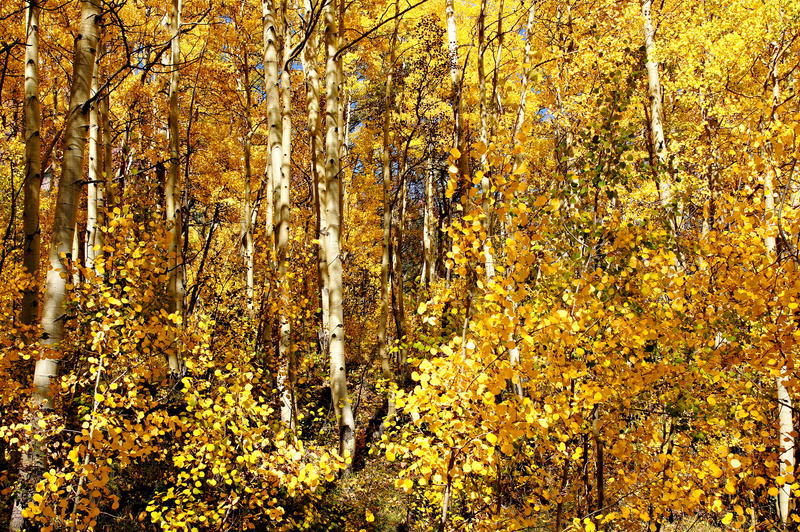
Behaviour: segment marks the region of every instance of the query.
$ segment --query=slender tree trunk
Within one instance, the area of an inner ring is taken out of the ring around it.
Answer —
[[[399,348],[399,363],[401,374],[406,374],[406,359],[407,351],[405,346],[406,326],[404,300],[404,280],[403,259],[402,255],[404,224],[407,198],[406,193],[407,188],[404,179],[405,169],[401,167],[398,196],[399,206],[397,210],[397,219],[392,225],[392,264],[391,269],[395,306],[393,311],[397,339],[400,343]]]
[[[242,208],[242,248],[246,271],[245,277],[246,288],[247,308],[250,319],[254,319],[254,244],[252,228],[253,209],[252,204],[252,154],[251,146],[252,124],[251,114],[252,108],[252,98],[249,74],[249,67],[245,53],[245,61],[243,66],[242,87],[245,93],[244,131],[242,138],[242,142],[244,165],[244,200]]]
[[[59,184],[52,242],[49,255],[51,269],[47,276],[42,321],[44,345],[57,349],[63,337],[65,316],[64,308],[66,280],[61,274],[69,268],[72,261],[72,245],[77,214],[77,204],[83,184],[82,173],[88,121],[88,110],[84,105],[89,97],[98,37],[100,10],[96,0],[82,0],[80,35],[76,39],[72,88],[64,138],[64,151],[61,178]],[[53,409],[53,400],[51,387],[52,379],[57,375],[58,359],[43,358],[37,361],[34,379],[34,403],[45,409]]]
[[[103,223],[106,223],[107,218],[105,214],[106,207],[110,201],[113,206],[114,197],[112,196],[114,190],[112,182],[113,167],[112,150],[112,135],[110,119],[110,98],[109,89],[105,90],[100,102],[101,142],[103,153],[102,158],[103,162],[102,171],[101,186],[98,190],[99,195],[97,199],[101,214],[103,217]],[[101,230],[96,236],[96,240],[101,249],[104,243],[103,234]]]
[[[23,227],[24,234],[23,265],[26,274],[30,275],[30,283],[23,292],[21,319],[24,325],[34,325],[38,317],[38,276],[40,256],[40,230],[39,213],[41,180],[41,139],[40,135],[41,109],[39,100],[38,53],[38,37],[40,8],[38,0],[27,0],[25,8],[25,28],[26,36],[24,102],[25,177],[24,188]],[[14,532],[21,530],[25,523],[22,512],[29,502],[32,495],[32,487],[35,481],[33,477],[36,457],[28,453],[24,454],[20,469],[20,489],[14,501],[9,525],[9,529]]]
[[[486,0],[481,0],[478,22],[478,61],[480,128],[480,139],[483,144],[483,152],[480,156],[482,177],[481,178],[482,206],[484,216],[483,224],[486,235],[483,245],[484,262],[487,281],[492,281],[495,276],[494,258],[491,243],[491,206],[492,202],[488,163],[489,127],[488,110],[489,104],[486,93],[486,77],[484,63],[484,57],[486,49],[485,23],[486,11]]]
[[[524,50],[523,68],[522,72],[519,103],[510,141],[514,143],[518,142],[517,137],[524,127],[526,116],[526,108],[527,96],[530,90],[530,79],[531,67],[533,60],[533,42],[532,33],[534,28],[537,0],[531,0],[525,29],[526,39]],[[524,158],[524,150],[519,150],[514,156],[512,174],[516,175],[516,172],[519,168]]]
[[[281,162],[279,178],[276,182],[275,205],[276,224],[275,237],[278,267],[277,281],[279,285],[280,299],[278,320],[279,324],[278,357],[280,367],[279,374],[279,390],[281,394],[281,420],[287,427],[294,428],[295,414],[293,392],[293,367],[291,343],[290,310],[291,306],[288,271],[288,257],[290,234],[290,168],[291,146],[291,82],[289,70],[286,66],[291,54],[291,40],[286,19],[287,4],[286,0],[281,0],[281,32],[283,43],[283,66],[280,77],[280,101],[274,105],[280,105],[281,139]]]
[[[423,220],[423,263],[421,277],[421,282],[424,287],[427,287],[436,280],[436,261],[434,243],[434,236],[436,229],[437,222],[435,218],[434,207],[435,190],[434,175],[435,172],[433,154],[429,154],[428,167],[425,177],[424,185],[425,189]]]
[[[329,317],[328,272],[325,241],[327,232],[326,203],[326,188],[324,154],[324,141],[322,133],[322,116],[320,106],[320,85],[317,61],[317,55],[319,44],[318,32],[314,30],[311,35],[303,51],[303,69],[306,79],[311,165],[310,169],[314,185],[314,205],[316,213],[317,255],[318,283],[319,289],[321,316],[321,323],[319,335],[321,353],[327,356],[329,341],[328,327]],[[309,19],[312,11],[311,0],[306,0],[306,12]]]
[[[41,109],[39,100],[38,53],[38,38],[40,9],[39,0],[26,0],[26,33],[25,72],[25,102],[24,107],[25,129],[25,167],[23,225],[24,236],[23,263],[24,270],[31,277],[31,284],[24,290],[21,316],[22,324],[33,325],[38,317],[38,276],[40,256],[40,226],[39,217],[40,191],[42,178],[40,125],[41,121]]]
[[[526,39],[519,102],[515,120],[511,135],[512,143],[519,142],[518,136],[524,126],[526,114],[526,103],[527,95],[530,89],[530,72],[533,55],[533,44],[532,33],[535,20],[536,0],[531,0],[525,29]],[[509,350],[509,361],[512,366],[517,366],[520,362],[520,355],[515,336],[515,327],[513,327],[507,339],[512,346]],[[513,156],[512,169],[512,179],[516,179],[524,160],[524,150],[520,150]],[[520,377],[515,371],[515,377],[512,381],[511,386],[515,394],[521,398],[525,396]],[[517,303],[512,300],[510,305],[516,310]],[[511,322],[515,324],[515,316],[509,316]],[[514,265],[509,270],[509,275],[513,275]]]
[[[496,129],[499,117],[503,115],[503,110],[498,92],[499,75],[504,45],[503,16],[504,18],[504,0],[500,0],[498,5],[497,24],[497,30],[496,34],[497,46],[494,57],[494,64],[492,80],[492,91],[491,104],[495,111],[490,116],[490,123],[489,130],[491,139],[496,133]]]
[[[64,332],[65,313],[66,277],[62,275],[70,268],[72,260],[72,246],[79,198],[82,187],[82,173],[88,121],[88,111],[84,104],[89,98],[100,24],[100,8],[96,0],[81,0],[80,29],[75,41],[71,94],[64,135],[64,149],[61,178],[59,183],[49,260],[50,265],[43,300],[43,311],[41,320],[43,353],[34,368],[32,400],[34,409],[52,410],[54,406],[53,384],[57,376],[59,359],[57,355]],[[22,459],[18,499],[11,525],[11,530],[19,530],[23,525],[21,511],[30,500],[37,473],[46,465],[46,449],[34,439],[29,450]],[[33,22],[34,14],[28,13],[29,24]]]
[[[87,214],[85,244],[85,264],[87,269],[94,269],[96,250],[95,246],[98,229],[98,193],[100,177],[102,171],[101,160],[102,150],[100,146],[101,137],[98,92],[99,58],[97,56],[93,72],[91,91],[91,97],[96,99],[91,106],[89,114],[88,179],[87,190]]]
[[[71,276],[71,282],[73,286],[77,286],[81,281],[81,272],[78,267],[81,263],[81,241],[79,228],[81,223],[76,218],[76,221],[73,233],[73,239],[71,249],[71,255],[73,262],[73,266]],[[81,196],[79,193],[78,201],[80,204]]]
[[[326,240],[329,278],[330,379],[333,405],[339,428],[339,452],[344,455],[354,456],[355,450],[354,418],[347,388],[345,353],[345,332],[342,299],[343,294],[342,265],[340,250],[340,196],[341,192],[340,175],[340,130],[341,122],[338,117],[340,101],[341,59],[336,56],[338,50],[339,38],[334,1],[325,7],[325,41],[327,53],[326,76],[327,95],[326,112],[326,158],[325,165],[327,222],[328,226]]]
[[[272,253],[276,253],[277,233],[276,217],[280,214],[275,212],[276,205],[279,200],[281,172],[283,162],[282,147],[282,130],[279,80],[278,31],[277,11],[274,0],[262,0],[262,14],[264,57],[264,75],[267,128],[267,159],[265,172],[267,185],[266,218],[266,234],[272,236],[268,239]],[[273,337],[274,315],[262,316],[264,343],[269,346],[273,346]],[[268,275],[266,281],[269,285],[267,298],[262,307],[271,303],[272,285],[275,279],[274,275]],[[285,383],[280,370],[277,385],[281,390],[285,390]],[[285,417],[286,405],[281,401],[281,416]],[[284,398],[285,394],[281,392],[279,397]],[[276,273],[271,268],[270,274]]]
[[[169,161],[166,178],[165,189],[166,219],[168,227],[168,276],[167,287],[169,312],[183,319],[183,285],[179,257],[181,248],[182,222],[178,206],[181,196],[180,172],[178,91],[179,87],[180,47],[180,35],[182,0],[172,0],[170,8],[169,23],[171,35],[170,52],[170,67],[168,125],[169,147]],[[180,373],[182,364],[178,352],[174,351],[168,355],[168,364],[171,375]]]
[[[383,232],[380,295],[380,317],[378,325],[378,352],[381,365],[382,376],[385,381],[388,390],[387,397],[387,421],[394,416],[396,408],[394,398],[394,375],[390,363],[387,336],[387,325],[390,302],[390,288],[389,284],[391,243],[390,238],[392,229],[391,216],[391,190],[392,186],[390,133],[391,129],[391,116],[393,105],[393,87],[396,47],[396,43],[399,27],[399,16],[395,21],[394,27],[389,46],[389,56],[386,68],[387,75],[384,96],[384,107],[381,161],[382,171],[383,211]],[[396,0],[395,5],[395,17],[398,12],[398,4]]]
[[[192,288],[189,300],[189,304],[187,310],[187,315],[193,314],[199,299],[199,295],[204,268],[207,261],[209,252],[212,243],[215,228],[218,223],[220,204],[216,203],[214,210],[206,236],[201,259],[197,270],[195,283]]]
[[[783,476],[795,473],[795,443],[792,400],[786,385],[790,379],[790,374],[784,365],[776,381],[778,408],[779,436],[779,472]],[[776,239],[772,231],[774,224],[773,220],[776,216],[774,195],[775,191],[774,186],[775,162],[771,152],[767,156],[768,163],[764,178],[764,192],[765,222],[769,229],[764,239],[767,253],[773,260],[777,259]],[[780,46],[774,43],[775,52],[773,56],[770,76],[772,95],[772,109],[769,119],[770,123],[775,120],[775,114],[780,103],[779,67],[780,59]],[[788,519],[791,496],[790,482],[780,486],[776,502],[778,517],[785,528]]]
[[[642,7],[643,31],[644,35],[646,59],[646,67],[648,82],[648,93],[650,105],[650,130],[653,153],[656,160],[652,162],[658,165],[659,170],[663,170],[667,160],[667,149],[663,125],[662,96],[659,74],[659,65],[656,58],[656,51],[653,26],[651,16],[651,10],[652,0],[643,0]],[[667,178],[659,180],[659,196],[662,206],[669,207],[672,201],[671,182]],[[662,171],[657,175],[665,175]]]
[[[453,87],[452,99],[454,126],[453,135],[453,146],[459,151],[458,164],[459,169],[462,174],[467,174],[467,157],[463,145],[463,134],[461,120],[461,99],[463,86],[459,66],[457,29],[456,25],[454,0],[446,0],[446,19],[448,43],[448,51],[451,80]]]

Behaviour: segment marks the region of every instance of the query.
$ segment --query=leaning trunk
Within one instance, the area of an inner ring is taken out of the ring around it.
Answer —
[[[72,267],[72,246],[76,222],[77,208],[83,182],[82,177],[88,120],[88,109],[84,106],[89,97],[98,41],[100,22],[100,8],[96,0],[82,0],[80,30],[75,42],[72,83],[68,113],[65,126],[61,179],[59,183],[49,258],[50,263],[43,300],[43,311],[41,320],[43,355],[35,364],[32,397],[33,407],[43,410],[52,410],[54,406],[54,394],[53,385],[58,373],[60,343],[63,338],[66,315],[65,301],[67,277],[65,273]],[[29,502],[36,480],[36,473],[45,467],[46,451],[35,439],[30,449],[23,457],[20,472],[20,494],[11,526],[12,530],[21,528],[23,524],[21,510]]]

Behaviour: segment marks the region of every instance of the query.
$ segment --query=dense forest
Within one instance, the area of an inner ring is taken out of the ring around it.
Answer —
[[[796,400],[800,388],[800,181],[800,0],[8,0],[0,4],[0,525],[20,530],[257,530],[572,531],[796,530],[800,524]]]

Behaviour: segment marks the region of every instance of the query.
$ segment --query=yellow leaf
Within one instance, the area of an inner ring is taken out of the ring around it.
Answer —
[[[375,517],[373,513],[369,510],[367,510],[366,513],[365,518],[367,522],[373,522],[375,519]]]

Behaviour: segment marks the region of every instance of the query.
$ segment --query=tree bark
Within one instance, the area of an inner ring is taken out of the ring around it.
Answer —
[[[254,244],[252,228],[253,209],[252,204],[252,151],[251,146],[252,124],[251,114],[252,106],[252,98],[249,73],[249,67],[245,53],[241,85],[245,95],[244,130],[242,136],[242,142],[244,169],[244,200],[242,208],[242,250],[245,264],[246,306],[251,321],[254,317]]]
[[[340,84],[342,67],[341,59],[336,57],[339,39],[334,0],[325,7],[324,17],[325,25],[325,43],[327,52],[326,75],[327,98],[326,107],[326,159],[325,163],[327,232],[326,241],[329,276],[329,287],[330,377],[333,406],[339,428],[339,452],[343,455],[353,457],[355,452],[354,421],[351,403],[347,391],[347,385],[345,355],[345,334],[343,304],[342,258],[340,252],[340,196],[341,192],[340,175],[340,136],[341,120],[339,116],[341,92]]]
[[[38,0],[27,0],[25,10],[26,50],[25,54],[24,113],[25,167],[23,219],[24,242],[23,251],[23,267],[26,274],[30,276],[30,281],[23,293],[21,320],[24,325],[33,325],[37,321],[39,304],[38,291],[38,278],[40,255],[40,231],[39,212],[42,175],[41,160],[41,108],[39,99],[38,52],[38,39],[40,8]],[[43,457],[37,457],[29,453],[25,453],[20,464],[20,488],[14,500],[8,529],[13,532],[21,530],[25,524],[22,512],[31,500],[35,477],[33,479],[36,457],[41,465]]]
[[[423,213],[423,262],[420,282],[425,287],[429,287],[436,279],[436,261],[434,243],[433,241],[437,225],[437,220],[435,219],[434,206],[435,189],[434,174],[435,173],[433,155],[429,154],[428,167],[425,177],[424,185],[425,189]]]
[[[486,91],[486,77],[484,65],[484,57],[486,49],[485,23],[486,11],[486,0],[481,0],[478,22],[478,67],[480,126],[480,139],[483,144],[483,152],[480,156],[480,166],[482,174],[481,180],[482,206],[484,216],[483,224],[486,235],[483,245],[484,263],[487,281],[492,281],[495,276],[494,258],[491,243],[491,183],[489,178],[488,157],[487,159],[489,141],[488,106]]]
[[[21,316],[22,324],[32,325],[37,321],[39,304],[38,295],[38,277],[40,257],[40,233],[39,210],[42,175],[41,158],[41,108],[39,99],[38,50],[38,38],[40,9],[39,0],[27,0],[25,19],[26,28],[25,83],[24,87],[25,97],[24,109],[25,131],[25,167],[23,225],[24,236],[23,265],[25,272],[30,276],[31,282],[24,291]]]
[[[393,391],[394,377],[389,358],[389,351],[387,337],[387,325],[390,302],[390,289],[389,285],[390,267],[390,254],[391,246],[390,237],[392,229],[391,217],[392,211],[390,194],[392,186],[390,133],[391,129],[391,114],[393,106],[393,86],[397,37],[399,28],[399,17],[396,17],[394,27],[389,46],[389,56],[386,68],[386,81],[384,93],[384,107],[381,161],[382,171],[383,213],[383,229],[380,296],[380,315],[377,334],[378,352],[381,367],[382,377],[386,382],[387,390],[387,408],[386,421],[394,416],[396,410]],[[397,16],[399,6],[395,1],[395,16]]]
[[[87,269],[95,269],[96,241],[98,229],[98,193],[100,178],[102,170],[101,161],[102,150],[100,144],[101,138],[98,91],[99,58],[96,58],[92,79],[91,96],[94,100],[91,106],[89,114],[88,179],[87,190],[87,212],[85,246],[85,265]]]
[[[280,301],[278,318],[279,328],[278,347],[279,375],[279,390],[281,394],[281,420],[288,428],[293,428],[295,423],[293,368],[291,341],[290,310],[291,306],[288,271],[288,257],[290,234],[290,180],[291,134],[291,82],[289,70],[286,65],[291,55],[291,41],[287,21],[287,1],[281,0],[281,33],[283,49],[283,66],[280,77],[280,102],[274,103],[279,106],[281,129],[281,162],[279,178],[276,182],[275,205],[276,224],[275,229],[276,256],[278,264],[277,281],[279,285]],[[268,107],[273,106],[272,102],[268,101]]]
[[[328,272],[325,243],[327,231],[326,204],[326,188],[324,156],[324,141],[322,133],[322,116],[320,106],[320,85],[317,61],[317,54],[319,46],[319,39],[317,30],[313,30],[303,51],[303,66],[306,82],[311,165],[310,169],[313,181],[314,203],[316,217],[318,285],[321,320],[319,335],[320,350],[323,355],[328,356],[329,335],[328,331],[329,313]],[[306,0],[306,13],[309,20],[313,9],[310,0]]]
[[[462,174],[467,174],[466,164],[467,158],[463,145],[463,134],[461,120],[461,99],[463,86],[459,68],[458,45],[457,29],[455,17],[455,11],[454,0],[446,0],[446,20],[451,81],[453,86],[452,97],[453,117],[454,121],[453,140],[453,146],[459,151],[458,164],[459,169]]]
[[[643,0],[642,7],[643,31],[644,35],[646,59],[646,67],[648,83],[648,92],[650,107],[650,129],[652,150],[656,160],[651,162],[657,164],[659,170],[663,170],[667,160],[667,150],[663,125],[662,96],[659,73],[659,65],[655,57],[656,51],[653,25],[651,15],[652,0]],[[663,207],[669,207],[672,201],[672,195],[671,184],[668,179],[660,179],[658,183],[659,189],[659,198]],[[664,175],[660,171],[657,175]]]
[[[786,386],[791,376],[786,367],[782,366],[776,381],[778,407],[779,439],[778,445],[779,453],[779,467],[780,475],[784,476],[795,473],[795,444],[792,399]],[[768,229],[764,238],[765,248],[771,260],[777,260],[776,238],[772,232],[774,228],[775,208],[774,172],[775,164],[774,158],[770,152],[767,158],[768,164],[765,171],[763,192],[764,196],[765,220]],[[779,80],[780,46],[774,42],[775,52],[772,59],[770,74],[772,105],[769,121],[774,122],[775,114],[780,103],[780,87]],[[788,518],[791,496],[790,482],[779,487],[776,502],[776,507],[780,521],[785,527]]]
[[[168,276],[167,287],[169,312],[182,319],[184,314],[183,303],[184,290],[179,259],[181,247],[182,224],[181,215],[178,205],[181,197],[179,140],[179,115],[178,100],[180,57],[180,33],[182,0],[172,0],[170,8],[169,21],[171,35],[170,52],[170,67],[168,124],[169,146],[169,161],[166,178],[165,189],[166,219],[168,227]],[[182,363],[176,350],[168,355],[168,366],[171,374],[180,374]]]
[[[100,22],[100,7],[96,0],[82,0],[79,33],[75,39],[72,83],[68,113],[66,118],[61,179],[59,183],[51,244],[49,252],[50,269],[47,274],[41,325],[43,330],[42,343],[44,348],[42,358],[36,361],[33,379],[32,402],[34,409],[52,410],[54,406],[54,394],[53,385],[58,373],[58,352],[64,333],[66,284],[68,271],[72,262],[72,248],[78,204],[83,182],[82,175],[89,108],[85,105],[89,97],[98,41]],[[11,525],[12,530],[21,529],[24,524],[22,512],[30,500],[36,480],[36,472],[44,468],[46,460],[46,449],[34,439],[28,452],[23,456],[20,471],[20,488]]]
[[[77,204],[83,184],[82,173],[89,109],[85,104],[89,97],[98,39],[100,10],[96,0],[82,0],[80,31],[75,43],[73,78],[69,108],[65,130],[62,174],[59,185],[52,241],[49,254],[50,270],[47,275],[42,321],[44,345],[57,350],[64,333],[66,279],[62,274],[66,273],[72,262],[72,246],[77,213]],[[53,409],[52,380],[57,374],[58,360],[47,356],[37,361],[34,379],[34,403],[44,409]]]
[[[407,352],[405,344],[406,326],[404,300],[404,273],[402,251],[405,214],[407,197],[406,193],[407,187],[404,178],[405,168],[401,167],[400,171],[399,188],[397,198],[399,202],[399,207],[396,212],[397,217],[392,227],[391,259],[392,257],[391,274],[395,305],[393,313],[396,331],[396,337],[399,343],[399,354],[398,358],[401,374],[406,374],[406,360]]]

